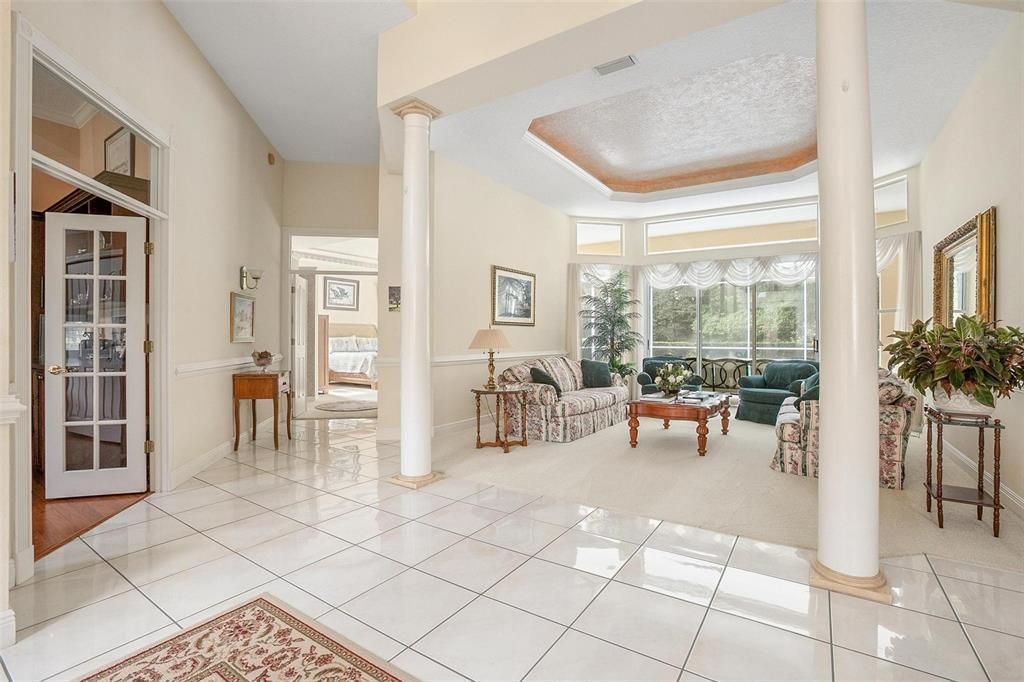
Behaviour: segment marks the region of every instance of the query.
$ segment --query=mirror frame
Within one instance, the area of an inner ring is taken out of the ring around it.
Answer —
[[[996,322],[996,298],[995,276],[996,260],[996,207],[990,207],[950,234],[934,246],[933,285],[933,320],[947,326],[952,326],[952,284],[951,269],[952,261],[951,250],[973,235],[977,242],[976,283],[977,315],[987,321]]]

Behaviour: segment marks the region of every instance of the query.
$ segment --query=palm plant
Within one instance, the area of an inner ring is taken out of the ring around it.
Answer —
[[[623,358],[643,341],[643,337],[631,328],[631,322],[641,316],[633,309],[641,303],[633,297],[633,291],[627,287],[627,272],[619,271],[608,279],[604,280],[589,273],[585,275],[586,281],[593,289],[593,294],[582,295],[580,317],[587,321],[582,328],[589,336],[583,340],[583,346],[593,346],[596,359],[607,360],[610,370],[624,376],[637,372],[633,364],[624,362]]]

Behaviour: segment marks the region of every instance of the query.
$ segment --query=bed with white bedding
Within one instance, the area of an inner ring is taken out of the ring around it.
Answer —
[[[329,327],[329,331],[325,350],[328,379],[330,383],[354,383],[374,386],[377,381],[377,366],[378,344],[376,325],[360,324],[345,324],[331,323]]]

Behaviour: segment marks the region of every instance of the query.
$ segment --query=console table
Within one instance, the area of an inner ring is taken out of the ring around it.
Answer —
[[[232,375],[233,387],[233,403],[235,430],[234,451],[238,451],[240,435],[240,401],[251,400],[252,418],[252,440],[256,439],[257,420],[256,415],[256,399],[271,399],[273,404],[273,423],[274,449],[278,448],[279,399],[282,393],[286,395],[287,406],[286,421],[287,436],[291,441],[292,395],[287,370],[278,372],[252,372],[236,373]]]
[[[998,419],[992,419],[988,416],[942,411],[930,405],[923,408],[927,422],[926,447],[926,509],[930,514],[933,498],[936,503],[939,528],[943,527],[943,501],[976,505],[978,521],[983,518],[983,509],[990,506],[993,510],[993,536],[999,537],[1000,501],[1000,445],[1001,431],[1005,428]],[[978,429],[978,480],[976,489],[972,487],[943,485],[943,426],[961,426]],[[993,492],[990,496],[984,489],[985,453],[985,432],[989,429],[993,430]],[[932,467],[933,424],[936,431],[935,451],[936,455],[935,478],[933,484]]]
[[[504,453],[509,453],[509,445],[520,445],[524,447],[528,446],[527,439],[528,420],[527,411],[527,391],[523,389],[504,389],[499,387],[495,389],[475,388],[470,390],[475,395],[476,418],[476,448],[491,447],[501,447]],[[495,395],[495,441],[481,441],[481,397],[487,395]],[[522,435],[520,439],[512,441],[508,439],[507,399],[510,395],[521,409]]]

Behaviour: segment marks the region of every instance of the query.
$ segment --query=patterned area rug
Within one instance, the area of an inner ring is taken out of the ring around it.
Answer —
[[[375,410],[377,406],[376,400],[356,400],[351,399],[320,403],[316,405],[316,409],[324,411],[335,412],[353,412],[369,410]]]
[[[326,682],[413,682],[413,678],[363,650],[351,642],[287,610],[285,606],[268,595],[262,595],[245,604],[174,635],[86,678],[85,682],[132,682],[142,680],[149,682],[234,682],[253,681],[268,682],[310,680]]]

